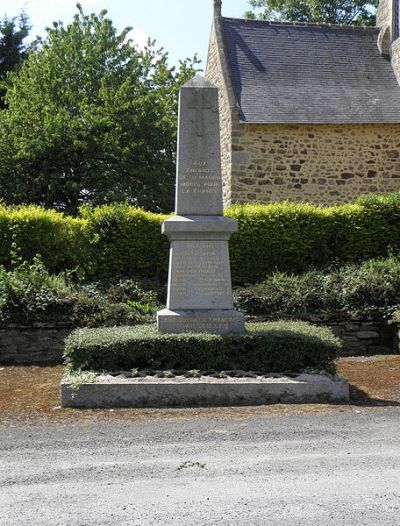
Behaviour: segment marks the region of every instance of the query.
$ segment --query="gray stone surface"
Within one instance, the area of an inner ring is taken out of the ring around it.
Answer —
[[[176,214],[181,215],[222,215],[223,211],[220,152],[218,101],[218,89],[198,74],[180,89],[178,136],[177,186],[176,193]]]
[[[158,322],[162,327],[162,332],[171,333],[205,332],[217,334],[222,334],[232,332],[241,332],[243,327],[243,315],[237,311],[233,310],[178,310],[164,309],[158,313]]]
[[[176,215],[163,223],[162,232],[167,235],[171,243],[169,268],[167,309],[159,312],[157,318],[159,332],[210,332],[219,333],[244,331],[244,316],[233,309],[231,278],[229,259],[228,239],[232,233],[237,231],[237,221],[223,217],[218,105],[218,89],[200,76],[196,76],[181,88],[180,97],[178,142],[178,157],[176,203]]]
[[[273,403],[292,403],[349,402],[349,388],[347,382],[339,380],[331,380],[325,376],[303,374],[294,379],[286,377],[260,380],[244,379],[228,379],[224,380],[214,379],[180,382],[172,380],[143,382],[139,380],[131,379],[124,381],[114,379],[107,383],[96,382],[83,384],[78,390],[74,390],[66,383],[61,383],[61,399],[63,407],[100,408],[127,407],[142,407],[241,406],[261,405]]]
[[[63,324],[55,325],[37,324],[36,328],[32,326],[17,325],[6,327],[0,329],[0,364],[11,365],[51,365],[61,363],[66,339],[73,329]]]

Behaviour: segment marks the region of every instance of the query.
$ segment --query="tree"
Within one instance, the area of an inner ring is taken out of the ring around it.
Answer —
[[[9,19],[5,16],[0,23],[0,82],[4,82],[8,72],[17,70],[27,55],[27,50],[24,41],[28,35],[30,28],[28,18],[23,11],[17,19],[16,17]],[[5,88],[0,88],[0,108],[4,108],[4,103],[3,99],[5,94]]]
[[[168,67],[168,54],[150,42],[144,51],[140,51],[127,39],[128,27],[118,35],[105,10],[98,14],[85,15],[80,4],[71,24],[65,27],[61,22],[54,23],[43,40],[39,41],[37,50],[31,53],[18,72],[9,76],[10,85],[5,98],[8,108],[0,114],[0,197],[7,203],[36,203],[74,213],[82,203],[98,204],[125,201],[156,211],[171,211],[173,206],[178,88],[195,73],[197,58],[181,62],[178,69]]]
[[[249,3],[253,10],[246,12],[244,16],[248,18],[256,18],[272,20],[323,23],[340,24],[346,24],[374,26],[376,22],[375,12],[378,4],[378,0],[249,0]],[[261,13],[257,9],[262,9]]]

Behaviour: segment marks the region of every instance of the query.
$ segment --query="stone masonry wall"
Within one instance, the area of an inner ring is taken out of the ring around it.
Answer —
[[[231,167],[231,139],[230,141],[232,119],[231,115],[231,111],[224,81],[223,81],[220,51],[218,48],[215,24],[213,24],[210,40],[207,63],[206,78],[218,88],[219,98],[220,133],[221,147],[221,163],[223,183],[224,203],[231,202],[231,193],[230,179]]]
[[[56,325],[38,324],[34,326],[10,325],[9,326],[0,328],[0,364],[19,365],[26,365],[30,364],[41,365],[52,365],[62,363],[62,359],[66,337],[71,333],[72,329],[64,324]]]
[[[331,125],[294,125],[264,124],[260,125],[243,124],[235,126],[232,136],[231,202],[245,202],[254,201],[265,202],[285,200],[332,204],[352,201],[358,196],[374,192],[387,192],[400,189],[400,124]]]
[[[328,326],[337,337],[342,340],[343,346],[341,356],[369,356],[374,355],[397,354],[399,353],[397,334],[396,326],[388,324],[382,321],[367,319],[325,320],[317,316],[310,322],[320,325]]]
[[[391,48],[391,62],[398,81],[400,84],[400,38],[398,38],[392,43]]]
[[[377,11],[376,20],[376,25],[381,28],[391,23],[392,3],[393,0],[380,0]]]

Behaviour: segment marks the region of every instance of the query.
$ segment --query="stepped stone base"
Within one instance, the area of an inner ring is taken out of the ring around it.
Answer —
[[[192,332],[199,333],[204,332],[216,334],[224,334],[232,332],[236,333],[240,333],[244,332],[244,327],[245,319],[243,314],[234,310],[174,310],[165,309],[157,312],[157,320],[158,330],[162,333],[187,333]]]

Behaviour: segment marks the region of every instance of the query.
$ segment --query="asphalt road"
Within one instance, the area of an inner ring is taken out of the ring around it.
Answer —
[[[235,420],[218,418],[129,422],[99,422],[94,424],[0,427],[0,526],[23,526],[212,525],[314,525],[374,525],[400,525],[400,407],[381,408],[362,408],[358,411],[280,416],[260,415]]]

